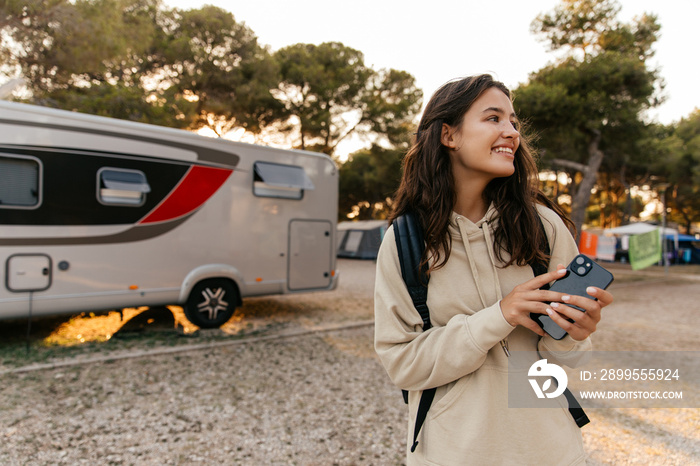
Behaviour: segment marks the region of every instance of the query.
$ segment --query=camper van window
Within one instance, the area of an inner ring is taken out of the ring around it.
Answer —
[[[254,179],[253,188],[255,196],[282,198],[300,200],[303,196],[304,190],[313,190],[315,186],[302,167],[290,165],[260,162],[254,163]]]
[[[30,209],[38,207],[40,200],[40,165],[39,161],[33,158],[0,156],[0,208]]]
[[[97,194],[99,202],[108,205],[116,205],[139,206],[144,204],[146,198],[146,194],[151,191],[144,172],[136,170],[119,169],[118,168],[101,168],[98,172],[98,185]]]

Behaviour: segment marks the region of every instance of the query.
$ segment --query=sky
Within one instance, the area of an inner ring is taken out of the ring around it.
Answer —
[[[482,73],[490,73],[512,89],[527,81],[528,75],[554,61],[557,57],[529,31],[530,23],[538,14],[552,11],[560,0],[505,0],[497,1],[475,0],[359,0],[352,1],[314,0],[209,0],[204,2],[191,0],[163,0],[167,6],[184,9],[197,8],[206,3],[220,7],[232,12],[236,20],[245,23],[256,35],[260,43],[269,46],[272,51],[297,43],[319,44],[334,41],[361,51],[365,57],[365,64],[375,69],[392,68],[409,72],[414,76],[426,102],[436,89],[451,79]],[[649,113],[648,117],[663,124],[676,122],[700,106],[698,47],[700,36],[697,19],[700,15],[700,0],[618,0],[622,8],[618,19],[627,22],[645,12],[657,14],[661,27],[661,36],[654,47],[655,55],[648,63],[661,71],[665,84],[665,102]]]

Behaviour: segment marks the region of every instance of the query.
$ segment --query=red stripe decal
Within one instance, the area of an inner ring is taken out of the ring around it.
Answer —
[[[192,166],[183,178],[170,194],[143,219],[139,224],[145,224],[166,221],[181,217],[197,209],[211,197],[227,179],[233,170],[209,167]]]

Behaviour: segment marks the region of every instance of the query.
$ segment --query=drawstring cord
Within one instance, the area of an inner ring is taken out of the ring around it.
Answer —
[[[500,282],[496,268],[496,263],[493,250],[493,245],[490,233],[489,225],[488,221],[484,221],[480,227],[482,231],[491,263],[498,301],[502,299],[502,295]],[[479,285],[478,274],[472,252],[471,245],[468,239],[468,235],[462,231],[466,252],[471,271],[475,281],[477,290],[483,307],[486,307],[486,300],[482,292],[481,286]],[[507,358],[510,355],[507,338],[505,338],[499,342]],[[461,231],[461,225],[459,225],[460,229]]]
[[[484,222],[481,227],[487,247],[488,254],[491,261],[493,273],[497,296],[499,301],[503,298],[501,288],[499,277],[496,269],[495,260],[490,233],[489,224],[488,222]],[[507,358],[511,356],[509,351],[507,337],[500,341],[500,344]]]

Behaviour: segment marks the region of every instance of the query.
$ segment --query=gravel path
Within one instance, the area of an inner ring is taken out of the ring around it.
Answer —
[[[371,341],[372,327],[357,330],[230,347],[179,355],[137,358],[109,364],[72,367],[67,369],[17,375],[14,380],[2,379],[4,388],[0,405],[2,416],[0,464],[248,464],[252,465],[275,464],[397,464],[401,463],[403,411],[400,393],[392,386],[372,355]]]
[[[249,343],[27,372],[0,374],[0,465],[104,464],[125,465],[176,465],[219,464],[252,465],[400,465],[404,463],[405,405],[378,362],[372,348],[372,325],[345,330],[313,333],[274,340],[258,339]],[[696,323],[700,291],[697,281],[672,280],[613,284],[616,301],[608,310],[596,336],[597,349],[612,350],[659,349],[697,351],[699,336]],[[700,464],[700,409],[589,409],[592,423],[584,428],[584,440],[592,465],[677,465]],[[371,262],[340,260],[341,287],[334,292],[258,299],[245,304],[237,322],[250,324],[271,318],[284,323],[284,330],[314,329],[327,325],[370,320],[374,270]],[[668,325],[659,326],[656,317],[662,311]]]

